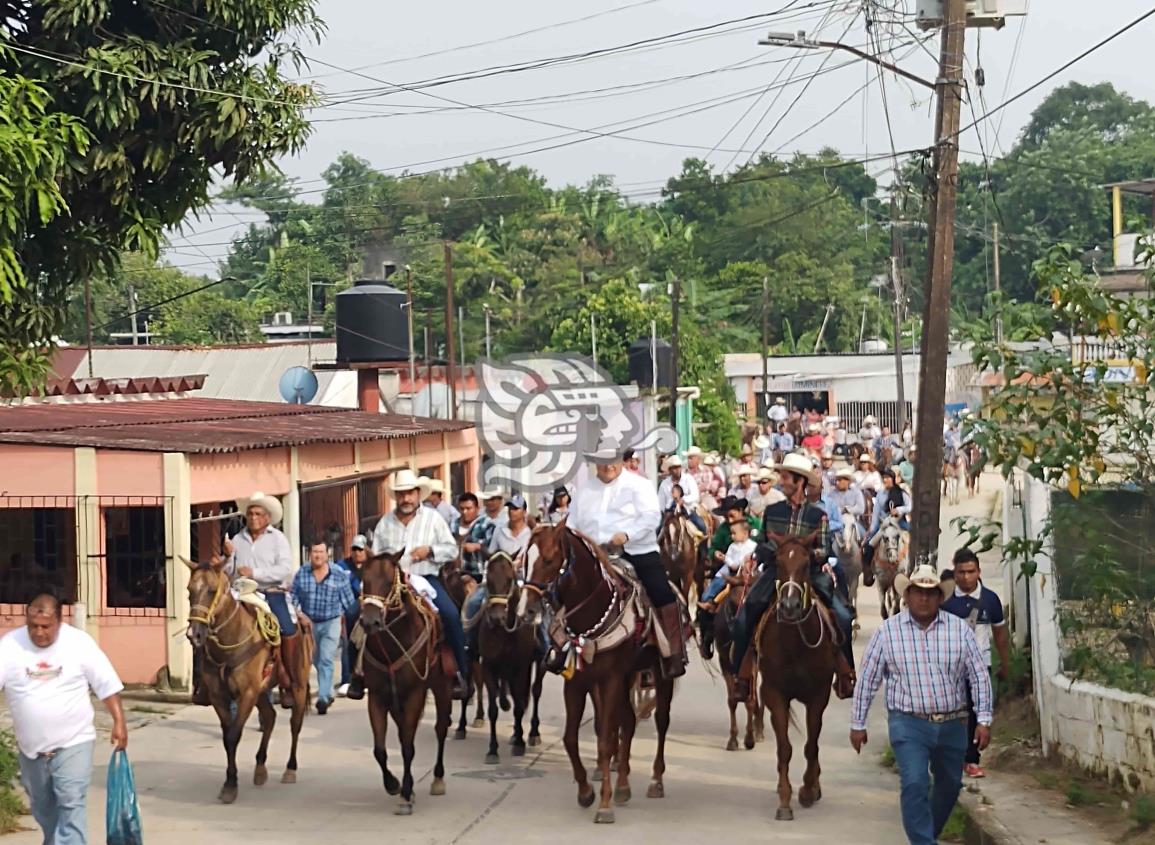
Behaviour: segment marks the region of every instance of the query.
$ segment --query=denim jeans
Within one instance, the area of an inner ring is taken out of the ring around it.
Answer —
[[[443,633],[455,656],[460,674],[467,682],[470,674],[470,666],[465,649],[465,636],[459,610],[438,576],[426,575],[425,578],[434,589],[436,594],[434,602],[442,621]]]
[[[58,751],[50,757],[29,758],[19,753],[19,767],[22,782],[29,796],[31,813],[44,832],[43,845],[85,845],[87,838],[86,797],[92,774],[94,742],[89,741]]]
[[[728,567],[723,567],[718,574],[714,576],[707,588],[701,596],[701,600],[706,602],[713,601],[726,588],[726,582],[725,578],[728,573]]]
[[[899,770],[901,785],[901,813],[905,832],[911,845],[935,845],[955,805],[961,787],[964,761],[968,740],[966,719],[937,723],[891,710],[888,718],[889,738]]]
[[[264,593],[267,602],[277,619],[283,636],[292,636],[298,631],[289,607],[287,593],[269,591]]]
[[[318,682],[317,701],[331,702],[333,698],[333,677],[341,630],[341,616],[328,620],[313,622],[314,649],[313,664],[317,672]]]

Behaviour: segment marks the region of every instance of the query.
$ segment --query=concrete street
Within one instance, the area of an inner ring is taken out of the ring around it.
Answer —
[[[654,745],[652,722],[640,724],[634,747],[631,804],[618,808],[615,826],[593,826],[593,810],[579,809],[568,761],[560,741],[564,715],[560,699],[561,679],[549,677],[542,703],[544,744],[519,760],[508,756],[509,719],[501,719],[502,764],[489,767],[483,762],[489,729],[471,730],[466,741],[447,741],[447,796],[428,796],[434,746],[431,703],[418,739],[415,773],[419,779],[414,816],[394,817],[395,799],[385,795],[371,751],[371,738],[364,703],[339,700],[327,716],[309,715],[302,733],[299,782],[291,787],[278,783],[288,745],[288,712],[282,710],[270,753],[270,784],[257,789],[250,784],[258,733],[251,728],[242,740],[241,793],[236,805],[222,807],[215,798],[223,780],[224,759],[219,730],[211,709],[186,707],[133,733],[129,749],[140,795],[146,842],[150,845],[202,845],[208,836],[217,845],[257,845],[336,840],[346,843],[473,843],[503,841],[565,843],[700,843],[712,839],[738,843],[775,840],[804,843],[894,843],[904,841],[898,813],[896,776],[879,764],[886,742],[883,702],[875,701],[868,752],[857,758],[847,741],[849,703],[833,699],[826,715],[822,744],[823,798],[812,810],[796,806],[794,822],[775,822],[775,753],[767,717],[768,742],[751,751],[725,752],[728,722],[722,679],[695,660],[676,694],[667,751],[666,798],[653,801],[645,797]],[[995,479],[986,477],[987,495],[944,510],[943,556],[948,559],[956,540],[946,524],[953,516],[989,511]],[[92,842],[103,840],[104,768],[97,770],[90,806]],[[876,591],[860,590],[862,629],[857,648],[859,654],[878,621]],[[792,774],[796,792],[803,772],[802,740],[797,733]],[[590,768],[594,760],[592,724],[583,730],[583,753]],[[10,836],[11,845],[33,845],[41,840],[38,830]],[[395,744],[390,750],[393,771],[400,776],[400,756]]]

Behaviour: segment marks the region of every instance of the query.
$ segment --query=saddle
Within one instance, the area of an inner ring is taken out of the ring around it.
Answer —
[[[264,641],[274,647],[279,646],[282,640],[279,624],[264,595],[260,592],[256,582],[247,578],[238,578],[233,582],[233,587],[237,601],[254,616],[259,631]],[[304,614],[296,614],[298,618]],[[290,611],[294,610],[290,605]]]

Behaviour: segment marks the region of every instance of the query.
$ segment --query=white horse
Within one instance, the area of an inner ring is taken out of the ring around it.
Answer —
[[[953,455],[948,453],[945,457],[943,467],[943,488],[942,495],[950,504],[959,505],[961,497],[961,491],[967,484],[969,464],[966,456],[963,450],[956,450]]]
[[[894,584],[898,572],[909,574],[909,533],[901,528],[897,517],[889,516],[881,524],[879,530],[871,540],[871,544],[875,547],[874,567],[880,599],[882,619],[898,613],[901,608],[901,599]]]
[[[846,577],[850,606],[856,609],[858,585],[863,569],[862,545],[855,518],[844,514],[842,530],[834,537],[834,548],[837,559]],[[860,626],[856,617],[853,626],[856,632]]]

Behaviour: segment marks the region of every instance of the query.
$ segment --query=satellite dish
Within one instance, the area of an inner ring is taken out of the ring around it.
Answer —
[[[285,371],[279,379],[278,387],[280,395],[285,402],[292,404],[308,404],[316,397],[318,389],[318,381],[316,376],[308,367],[296,366]]]

